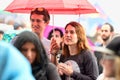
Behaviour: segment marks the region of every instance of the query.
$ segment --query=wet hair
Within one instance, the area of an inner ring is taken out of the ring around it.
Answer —
[[[34,64],[31,64],[33,72],[33,74],[35,77],[36,78],[40,77],[45,75],[46,71],[46,68],[48,64],[48,58],[44,48],[41,41],[40,40],[36,34],[32,32],[28,31],[24,31],[20,33],[15,41],[13,45],[19,50],[21,51],[22,46],[27,42],[30,42],[34,44],[36,51],[37,54],[36,59],[33,63]],[[38,71],[41,70],[39,74],[36,75],[36,71]]]
[[[62,30],[58,29],[60,28],[55,28],[54,30],[52,29],[49,33],[48,37],[46,37],[50,40],[52,37],[53,30],[54,31],[59,31],[60,33],[60,37],[62,38],[63,37],[63,33]]]
[[[75,31],[77,35],[78,40],[77,45],[79,50],[82,51],[80,50],[85,50],[89,49],[89,47],[87,37],[85,33],[85,31],[82,25],[77,22],[73,22],[75,21],[68,23],[65,27],[65,31],[68,26],[69,25],[70,25],[75,28]],[[63,51],[63,55],[65,56],[69,56],[70,55],[69,52],[68,45],[64,44]]]
[[[35,8],[31,11],[30,15],[30,19],[33,14],[42,15],[44,16],[43,20],[46,22],[49,22],[50,20],[50,16],[48,11],[46,10],[48,9],[46,9],[42,7],[40,8]]]

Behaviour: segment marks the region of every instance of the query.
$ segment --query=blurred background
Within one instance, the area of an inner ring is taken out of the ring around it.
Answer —
[[[64,28],[67,23],[71,21],[76,21],[81,23],[84,27],[86,31],[87,36],[91,38],[94,42],[94,38],[96,34],[103,23],[107,22],[113,25],[115,29],[115,32],[118,33],[119,33],[120,27],[119,28],[120,24],[120,18],[118,10],[119,3],[118,0],[111,1],[109,0],[87,0],[98,12],[99,13],[82,14],[77,15],[63,14],[51,14],[50,16],[51,18],[50,23],[47,27],[44,36],[45,34],[45,38],[46,37],[49,31],[55,27],[59,27],[64,33]],[[5,9],[8,5],[14,1],[15,0],[0,0],[0,30],[3,30],[5,32],[4,39],[5,40],[8,42],[12,39],[15,35],[24,30],[31,30],[30,27],[30,14],[28,13],[13,13],[6,11],[5,10]],[[20,27],[21,25],[22,29],[17,30],[12,26],[16,26],[16,29],[19,25]],[[15,25],[12,24],[15,23]],[[7,41],[6,39],[7,37]]]

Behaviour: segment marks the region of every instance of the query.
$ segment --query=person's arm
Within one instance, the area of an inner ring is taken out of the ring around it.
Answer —
[[[47,76],[48,80],[61,80],[61,79],[58,73],[57,69],[55,65],[51,63],[48,64],[47,72]]]
[[[58,64],[57,57],[57,55],[55,55],[51,54],[51,62],[56,65]]]
[[[84,65],[83,63],[84,67],[84,71],[85,73],[84,74],[73,71],[73,74],[70,76],[72,77],[76,80],[96,80],[98,76],[98,69],[97,64],[94,57],[91,52],[88,52],[88,51],[84,53],[84,58],[83,56],[84,60],[83,58],[84,61]]]
[[[58,63],[57,58],[57,54],[59,53],[60,47],[59,45],[54,38],[52,38],[50,46],[50,50],[51,58],[51,62],[56,65],[57,65],[57,61]]]

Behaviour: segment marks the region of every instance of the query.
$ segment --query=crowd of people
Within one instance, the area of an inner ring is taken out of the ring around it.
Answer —
[[[65,27],[65,33],[64,33],[58,28],[56,28],[50,31],[48,36],[46,39],[44,36],[44,32],[47,25],[49,24],[50,20],[50,15],[48,11],[45,8],[41,7],[42,8],[38,8],[32,9],[30,14],[31,28],[32,31],[24,31],[15,36],[8,44],[2,41],[0,41],[0,59],[1,57],[0,64],[0,80],[11,80],[9,79],[16,80],[120,80],[120,70],[119,66],[114,66],[120,64],[120,43],[119,38],[120,40],[120,35],[114,33],[114,28],[111,24],[107,23],[103,24],[100,30],[101,30],[100,36],[99,38],[101,39],[101,43],[95,47],[94,52],[90,47],[84,28],[79,22],[73,21],[69,22]],[[16,24],[14,29],[17,29],[22,28],[21,25]],[[4,32],[0,31],[0,35],[4,35]],[[6,56],[9,55],[11,56]]]

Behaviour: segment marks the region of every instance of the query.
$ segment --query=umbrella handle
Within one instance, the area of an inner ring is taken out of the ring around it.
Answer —
[[[54,25],[54,15],[53,13],[52,15],[52,19],[53,23],[52,21],[53,27],[52,25],[53,30],[53,34],[55,34]],[[54,9],[52,9],[52,11],[54,14]]]

